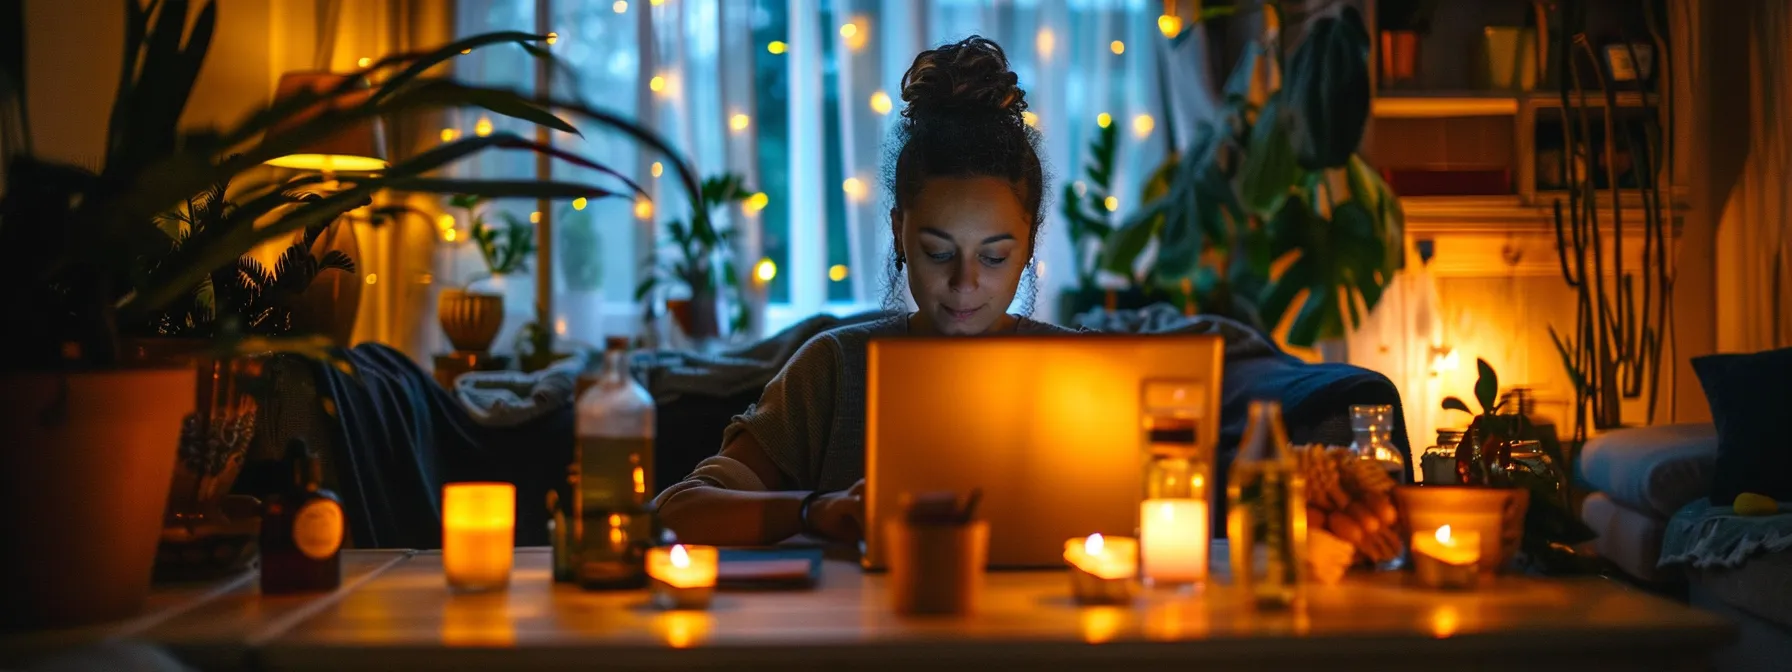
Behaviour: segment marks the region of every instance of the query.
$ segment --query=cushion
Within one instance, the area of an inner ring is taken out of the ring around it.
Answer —
[[[1792,551],[1781,551],[1757,556],[1735,568],[1690,569],[1687,576],[1697,589],[1738,609],[1776,624],[1783,628],[1792,629],[1792,601],[1785,598],[1792,593]]]
[[[1719,505],[1731,505],[1736,495],[1745,492],[1759,493],[1778,500],[1792,500],[1792,428],[1787,425],[1787,413],[1792,410],[1792,347],[1748,355],[1723,354],[1694,358],[1692,363],[1707,397],[1719,438],[1710,502]]]
[[[1632,509],[1666,518],[1671,516],[1683,506],[1709,492],[1718,448],[1717,430],[1711,424],[1680,424],[1618,430],[1602,434],[1588,441],[1579,456],[1578,475],[1587,485]]]
[[[1657,567],[1666,521],[1651,514],[1637,511],[1617,502],[1602,493],[1593,493],[1582,503],[1581,518],[1598,534],[1593,543],[1600,556],[1609,560],[1627,574],[1644,581],[1661,581],[1672,578],[1677,574],[1672,570]]]

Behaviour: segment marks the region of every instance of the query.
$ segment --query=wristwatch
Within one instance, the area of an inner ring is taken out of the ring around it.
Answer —
[[[826,537],[820,531],[813,527],[809,513],[810,507],[824,492],[818,489],[811,492],[804,497],[799,505],[799,517],[800,533],[817,537]]]

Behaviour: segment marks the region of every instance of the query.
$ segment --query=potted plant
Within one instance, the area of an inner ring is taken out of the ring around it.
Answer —
[[[597,224],[590,211],[580,208],[564,208],[556,218],[558,266],[561,281],[565,287],[564,310],[569,323],[568,333],[590,337],[589,345],[597,346],[602,332],[602,275],[604,270],[601,239]]]
[[[154,223],[157,217],[212,187],[372,116],[469,105],[575,134],[578,130],[536,102],[507,90],[473,87],[424,73],[465,50],[513,44],[542,57],[541,36],[513,32],[472,36],[432,50],[383,57],[350,79],[379,81],[372,91],[351,91],[352,84],[283,98],[226,127],[183,132],[177,125],[205,57],[217,19],[217,5],[205,1],[192,17],[186,0],[165,0],[149,8],[127,1],[123,68],[101,165],[96,170],[44,159],[30,147],[22,49],[0,61],[0,128],[21,129],[0,147],[6,182],[0,203],[0,310],[9,316],[0,338],[0,421],[8,430],[9,446],[0,453],[0,539],[0,629],[70,625],[129,616],[145,601],[183,418],[197,406],[193,351],[164,358],[126,345],[127,325],[146,323],[258,243],[335,220],[383,190],[562,199],[620,195],[601,187],[575,183],[434,178],[430,172],[485,151],[505,149],[538,152],[612,172],[586,159],[507,133],[453,140],[370,174],[338,173],[336,191],[294,202],[293,190],[324,181],[319,177],[245,183],[214,234],[185,244],[170,258],[171,239]],[[554,100],[554,107],[629,135],[667,157],[689,196],[697,191],[688,166],[657,136],[628,120],[571,102]],[[214,352],[267,351],[279,344],[212,338],[205,347]],[[23,8],[15,2],[0,25],[24,28]]]
[[[167,514],[156,565],[157,578],[182,579],[203,578],[235,570],[252,556],[258,521],[251,506],[226,505],[225,499],[242,468],[255,432],[258,410],[269,391],[262,375],[263,354],[250,352],[239,356],[200,356],[194,411],[183,418]],[[312,252],[326,225],[313,225],[300,232],[270,267],[245,254],[212,270],[192,291],[141,321],[120,325],[127,342],[140,349],[179,353],[204,351],[205,341],[241,335],[268,337],[285,336],[302,327],[296,318],[302,298],[315,279],[335,273],[353,274],[356,264],[344,252],[331,250],[319,257]],[[150,276],[181,266],[183,252],[222,234],[236,205],[227,196],[231,181],[225,179],[155,218],[157,228],[168,237],[168,246],[143,261],[144,272]],[[310,196],[292,193],[295,205]]]
[[[652,271],[636,288],[636,301],[648,301],[655,291],[669,285],[681,286],[690,292],[687,299],[666,301],[684,334],[697,341],[721,337],[720,305],[725,299],[733,306],[729,329],[736,332],[745,326],[745,304],[738,298],[738,277],[732,255],[734,229],[716,226],[713,216],[721,208],[744,201],[753,195],[743,187],[741,175],[729,173],[707,178],[702,182],[698,210],[688,221],[674,219],[666,224],[667,236],[646,263]]]
[[[491,350],[503,352],[514,352],[518,347],[517,338],[523,326],[533,319],[536,287],[534,277],[528,273],[530,260],[536,251],[534,225],[507,211],[496,212],[501,223],[494,225],[488,221],[487,199],[465,194],[449,198],[449,205],[464,211],[468,226],[468,237],[475,245],[486,267],[486,273],[470,282],[465,289],[471,294],[497,295],[503,298],[503,322]]]
[[[1572,546],[1595,538],[1595,533],[1570,511],[1566,498],[1566,478],[1537,440],[1527,438],[1534,434],[1525,413],[1500,413],[1508,398],[1499,396],[1499,377],[1486,360],[1477,359],[1477,378],[1474,390],[1481,412],[1477,415],[1462,399],[1452,396],[1443,400],[1442,409],[1467,412],[1474,416],[1456,451],[1456,486],[1506,488],[1512,491],[1504,512],[1503,562],[1521,549],[1541,568],[1555,570],[1583,564],[1572,552]]]
[[[1286,67],[1282,66],[1280,16],[1274,3],[1261,6],[1263,28],[1225,84],[1222,113],[1196,128],[1191,144],[1171,156],[1159,170],[1166,185],[1162,195],[1130,214],[1103,242],[1101,268],[1161,287],[1186,287],[1201,311],[1260,317],[1260,323],[1273,331],[1294,310],[1286,341],[1299,347],[1337,341],[1374,306],[1403,263],[1403,218],[1398,202],[1383,180],[1355,152],[1368,122],[1368,37],[1358,11],[1342,2],[1314,14]],[[1147,249],[1156,249],[1155,258],[1140,261]]]

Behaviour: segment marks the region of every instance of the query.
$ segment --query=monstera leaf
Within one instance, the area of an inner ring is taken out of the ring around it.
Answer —
[[[1359,303],[1370,309],[1379,300],[1381,289],[1389,281],[1380,268],[1386,253],[1376,231],[1375,218],[1361,202],[1349,201],[1333,206],[1330,219],[1323,218],[1301,199],[1289,199],[1268,225],[1271,244],[1277,255],[1296,254],[1295,260],[1267,286],[1259,307],[1266,324],[1279,324],[1302,290],[1307,291],[1288,333],[1289,344],[1306,347],[1324,339],[1340,337],[1363,318]]]
[[[1301,173],[1290,138],[1290,116],[1283,113],[1283,98],[1278,95],[1270,98],[1262,108],[1251,127],[1239,185],[1240,199],[1245,209],[1254,216],[1266,218],[1274,215],[1288,197]]]
[[[1290,59],[1284,95],[1291,110],[1291,140],[1300,165],[1307,170],[1341,167],[1352,157],[1364,134],[1370,110],[1369,64],[1369,39],[1360,14],[1353,6],[1341,2],[1309,24],[1305,37]]]

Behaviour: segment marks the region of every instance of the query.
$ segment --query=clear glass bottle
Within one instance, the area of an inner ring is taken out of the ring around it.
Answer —
[[[1231,558],[1231,573],[1235,583],[1248,589],[1258,607],[1277,608],[1290,607],[1304,597],[1305,567],[1303,562],[1307,535],[1304,496],[1304,481],[1285,435],[1279,402],[1255,401],[1250,406],[1248,427],[1228,475],[1228,542]]]
[[[570,543],[577,582],[586,589],[628,589],[646,586],[645,554],[652,543],[653,523],[649,505],[652,496],[655,419],[653,397],[630,375],[628,339],[615,337],[606,339],[603,370],[596,383],[580,395],[576,407],[575,454],[569,477],[574,492],[571,515],[566,516],[572,529]]]

